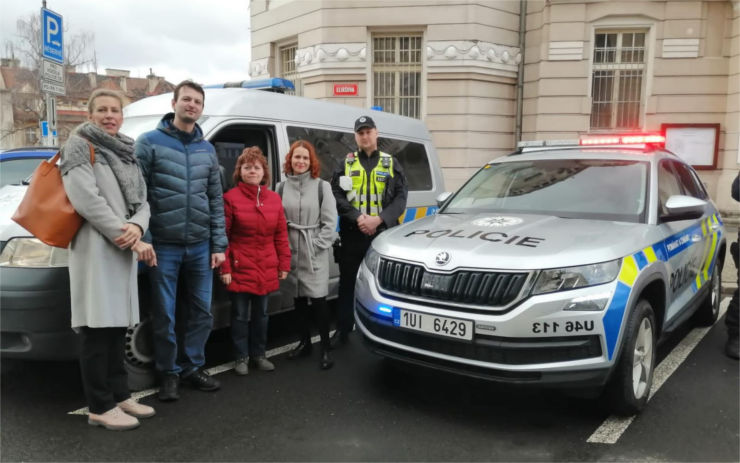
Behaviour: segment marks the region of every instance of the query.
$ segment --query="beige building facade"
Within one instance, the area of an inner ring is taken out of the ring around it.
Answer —
[[[588,1],[554,0],[470,1],[454,0],[251,0],[252,53],[251,78],[284,77],[295,81],[297,95],[397,113],[425,120],[437,147],[448,191],[458,187],[487,160],[512,152],[518,140],[573,139],[588,133],[660,132],[665,129],[676,150],[695,145],[700,154],[693,161],[720,208],[729,215],[740,215],[729,195],[730,184],[738,172],[740,135],[740,0],[691,1]]]

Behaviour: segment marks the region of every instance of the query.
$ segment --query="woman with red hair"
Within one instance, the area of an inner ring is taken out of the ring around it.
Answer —
[[[300,342],[289,354],[290,358],[309,356],[312,349],[310,321],[312,312],[316,315],[321,341],[320,369],[329,369],[334,365],[329,355],[329,312],[326,300],[328,293],[329,271],[329,259],[336,232],[337,216],[336,203],[329,183],[319,178],[320,165],[313,145],[307,141],[299,140],[292,144],[286,156],[283,170],[287,179],[276,188],[281,195],[288,225],[289,237],[292,256],[290,278],[294,285],[294,301],[299,321]]]
[[[230,292],[232,304],[231,332],[235,353],[235,372],[239,375],[247,375],[249,363],[264,371],[274,371],[274,366],[265,356],[268,321],[267,312],[268,294],[279,289],[279,280],[284,280],[289,273],[291,256],[284,212],[279,195],[267,189],[270,182],[270,173],[266,158],[257,145],[245,149],[237,160],[233,177],[236,186],[224,194],[225,221],[228,244],[225,261],[220,268],[220,278]],[[249,317],[251,308],[251,322]]]

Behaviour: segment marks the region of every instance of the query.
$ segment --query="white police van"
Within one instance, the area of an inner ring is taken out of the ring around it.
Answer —
[[[515,153],[489,162],[443,204],[436,215],[394,228],[376,238],[366,256],[357,278],[355,318],[368,347],[384,356],[449,371],[511,383],[588,387],[606,386],[617,412],[628,414],[640,411],[647,401],[655,365],[655,347],[659,339],[693,314],[704,324],[712,324],[718,317],[722,261],[726,247],[722,220],[695,171],[660,145],[661,136],[582,137],[580,144],[532,143]]]
[[[236,160],[245,147],[258,145],[267,156],[274,182],[280,181],[284,158],[291,143],[298,139],[308,140],[315,146],[322,166],[321,177],[328,180],[336,165],[343,162],[347,153],[356,150],[353,128],[353,121],[370,110],[275,93],[241,88],[205,88],[205,109],[199,123],[206,138],[215,146],[223,171],[224,189],[230,188]],[[74,359],[77,354],[76,338],[70,327],[69,281],[66,250],[47,246],[36,239],[10,219],[25,191],[25,185],[0,189],[0,335],[2,356],[29,359]],[[436,151],[427,128],[422,121],[392,114],[372,111],[379,133],[379,149],[395,155],[406,172],[409,189],[407,210],[400,220],[407,221],[433,214],[437,209],[435,198],[445,190]],[[148,316],[149,296],[146,291],[148,281],[144,277],[140,281],[140,304],[143,322],[131,329],[127,336],[126,354],[130,385],[136,389],[149,386],[151,379],[152,351]],[[121,131],[134,138],[146,131],[155,129],[164,114],[171,111],[172,93],[140,100],[124,108],[124,124]],[[221,283],[215,280],[213,301],[214,329],[226,326],[229,322],[227,294]],[[269,311],[273,313],[292,309],[292,290],[285,281],[280,292],[271,295]],[[335,265],[331,272],[330,297],[336,296],[338,285],[338,270]]]

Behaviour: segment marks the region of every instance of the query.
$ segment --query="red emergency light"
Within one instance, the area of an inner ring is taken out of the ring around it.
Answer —
[[[643,133],[641,134],[632,134],[616,135],[612,134],[596,135],[582,135],[579,140],[579,144],[587,146],[606,145],[633,145],[638,144],[642,145],[647,144],[654,144],[665,145],[665,136],[658,134],[651,134]]]

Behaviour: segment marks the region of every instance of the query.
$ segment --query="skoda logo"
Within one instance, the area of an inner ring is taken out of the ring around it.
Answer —
[[[366,122],[366,118],[365,117],[361,117],[359,120],[359,122],[363,123]]]
[[[450,254],[447,252],[442,252],[438,253],[435,258],[436,265],[437,264],[441,266],[446,265],[450,260]]]

